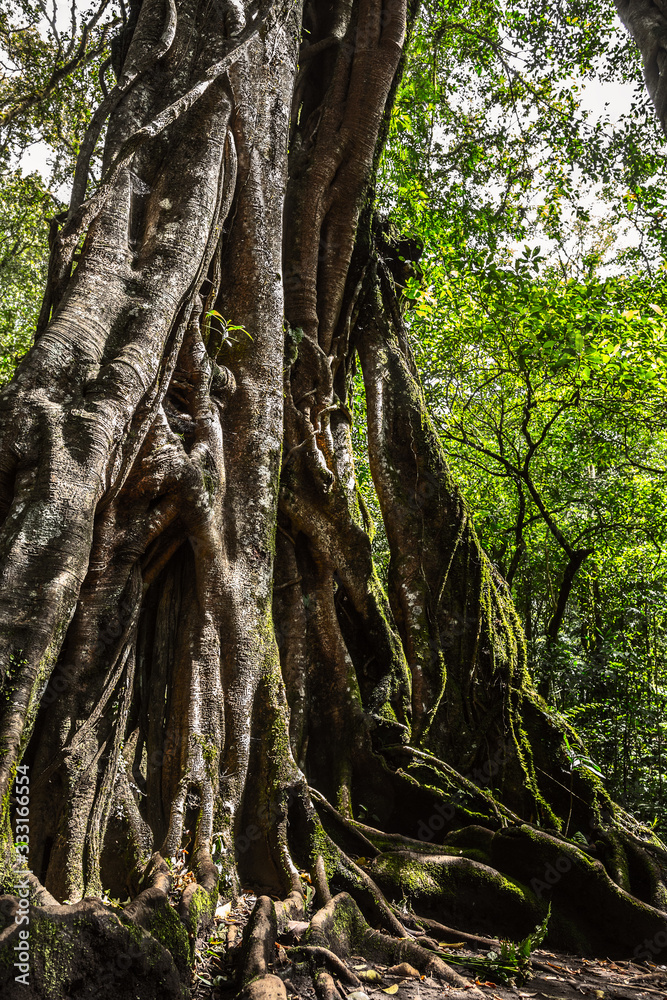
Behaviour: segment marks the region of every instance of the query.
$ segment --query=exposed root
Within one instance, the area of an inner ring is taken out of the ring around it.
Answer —
[[[303,897],[300,892],[292,891],[285,900],[275,903],[276,918],[277,922],[278,934],[281,935],[285,932],[291,922],[302,921],[305,915],[305,910]]]
[[[369,858],[375,857],[379,851],[365,834],[363,825],[346,818],[331,805],[326,798],[315,789],[311,787],[309,790],[324,826],[327,831],[348,854],[362,855]]]
[[[405,929],[395,915],[378,885],[367,873],[332,842],[332,846],[339,852],[339,863],[335,878],[340,887],[354,894],[361,908],[373,919],[391,933],[401,937],[407,936]]]
[[[284,983],[279,977],[271,974],[266,974],[255,979],[246,984],[242,992],[241,996],[250,1000],[286,1000],[287,995]]]
[[[45,888],[37,877],[30,871],[25,871],[24,876],[30,887],[32,899],[36,905],[43,906],[57,906],[58,902]]]
[[[202,846],[195,855],[193,868],[197,876],[197,882],[191,883],[185,888],[179,901],[178,912],[183,923],[188,929],[193,941],[199,936],[203,936],[211,927],[218,897],[218,889],[219,873],[212,861],[208,849]]]
[[[314,980],[316,992],[319,1000],[341,1000],[341,995],[337,989],[331,976],[325,972],[321,972],[316,975]]]
[[[23,987],[15,982],[14,955],[19,943],[19,902],[16,897],[2,896],[0,902],[0,995],[14,1000],[67,1000],[80,991],[80,983],[94,984],[96,1000],[117,1000],[122,997],[142,996],[142,1000],[182,1000],[184,988],[189,979],[189,961],[181,974],[174,960],[172,942],[164,946],[154,933],[148,933],[115,908],[103,905],[98,899],[88,899],[73,904],[30,908],[30,939],[29,986]]]
[[[422,928],[435,934],[442,938],[449,938],[451,943],[462,941],[477,947],[497,948],[499,940],[468,933],[443,924],[435,920],[413,914],[400,912],[401,919],[409,926],[415,928]]]
[[[278,921],[275,904],[268,896],[260,896],[257,900],[244,934],[242,965],[241,975],[242,995],[250,1000],[286,1000],[287,995],[283,981],[271,972],[278,931]]]
[[[309,944],[327,948],[343,959],[353,954],[362,954],[370,960],[393,966],[407,961],[421,972],[461,988],[467,988],[469,984],[441,960],[408,938],[397,939],[369,927],[354,900],[347,893],[340,893],[313,916],[306,937]]]
[[[331,894],[326,876],[322,855],[318,855],[312,870],[312,874],[313,882],[320,905],[325,905],[331,898]]]
[[[289,957],[295,960],[307,960],[316,966],[327,968],[346,984],[352,987],[361,987],[361,981],[345,964],[339,957],[330,950],[321,946],[309,945],[300,945],[285,949]]]
[[[267,975],[274,955],[278,929],[277,924],[277,918],[274,904],[268,896],[259,896],[244,935],[244,950],[242,974],[242,982],[245,984],[255,977]]]

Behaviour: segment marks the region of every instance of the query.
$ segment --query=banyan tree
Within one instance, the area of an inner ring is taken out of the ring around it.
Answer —
[[[538,695],[527,670],[524,636],[507,588],[483,552],[423,399],[395,284],[377,249],[381,227],[374,205],[374,180],[416,5],[406,0],[134,0],[112,50],[116,83],[95,112],[81,147],[69,211],[53,223],[48,283],[34,344],[0,397],[0,764],[2,874],[0,980],[7,997],[172,997],[186,990],[195,937],[206,932],[216,905],[244,886],[257,891],[238,985],[253,997],[284,997],[284,985],[270,970],[276,939],[292,920],[308,924],[303,940],[343,958],[350,953],[410,963],[460,984],[460,978],[413,936],[417,925],[521,938],[549,914],[549,944],[587,954],[664,956],[667,939],[667,850],[610,799],[597,775],[571,766],[576,737]],[[373,566],[371,519],[356,483],[351,430],[360,413],[390,557],[386,587]],[[17,983],[13,950],[21,940],[22,884],[29,885],[30,973]],[[175,899],[167,859],[186,849],[192,879]],[[29,839],[18,834],[25,781],[29,777]],[[92,190],[88,170],[95,148],[102,148],[102,179]],[[366,405],[354,406],[353,383],[361,370]],[[317,990],[334,1000],[334,981],[320,975]],[[660,58],[658,21],[646,37]],[[129,901],[120,907],[100,901],[103,894]]]

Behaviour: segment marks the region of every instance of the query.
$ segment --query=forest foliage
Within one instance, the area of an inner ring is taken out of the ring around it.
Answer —
[[[612,795],[636,815],[667,833],[667,791],[663,788],[667,714],[667,395],[665,338],[667,333],[665,148],[643,85],[638,58],[610,3],[578,0],[555,11],[549,0],[512,0],[502,3],[452,1],[446,4],[425,3],[413,33],[377,184],[377,211],[384,235],[380,250],[398,288],[427,401],[484,545],[511,592],[526,630],[530,663],[541,691],[553,706],[575,721]],[[50,218],[62,211],[80,142],[105,86],[114,27],[126,15],[123,6],[104,2],[65,21],[38,0],[0,1],[0,383],[5,384],[32,341],[46,272]],[[629,105],[621,115],[586,111],[586,88],[625,83]],[[382,524],[367,465],[363,432],[356,431],[359,482],[378,527]],[[386,572],[388,552],[381,526],[372,541],[378,567]],[[44,175],[25,166],[33,145],[44,152],[49,167]],[[359,377],[353,406],[364,409],[363,387]]]

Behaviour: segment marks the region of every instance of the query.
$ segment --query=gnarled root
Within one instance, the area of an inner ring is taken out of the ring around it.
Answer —
[[[346,893],[340,893],[314,915],[306,935],[306,940],[311,944],[328,949],[340,957],[348,957],[354,954],[362,954],[372,961],[393,966],[407,961],[425,975],[431,975],[443,981],[462,988],[470,985],[440,959],[409,938],[396,938],[370,928],[352,897]]]
[[[183,1000],[190,971],[179,974],[171,942],[164,944],[137,924],[127,919],[122,912],[95,899],[86,899],[74,904],[29,908],[30,943],[29,958],[20,969],[15,967],[20,931],[26,927],[18,922],[20,904],[16,897],[2,896],[0,902],[0,994],[8,1000],[68,1000],[84,984],[95,984],[95,996],[101,1000],[140,996],[146,1000]],[[20,982],[14,977],[26,973]]]

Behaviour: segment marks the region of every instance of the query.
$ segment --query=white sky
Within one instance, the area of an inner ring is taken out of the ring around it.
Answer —
[[[602,117],[609,117],[611,122],[616,122],[629,109],[634,91],[634,86],[630,84],[618,83],[601,83],[597,81],[588,81],[580,92],[580,97],[582,109],[588,112],[592,123],[596,122]]]

